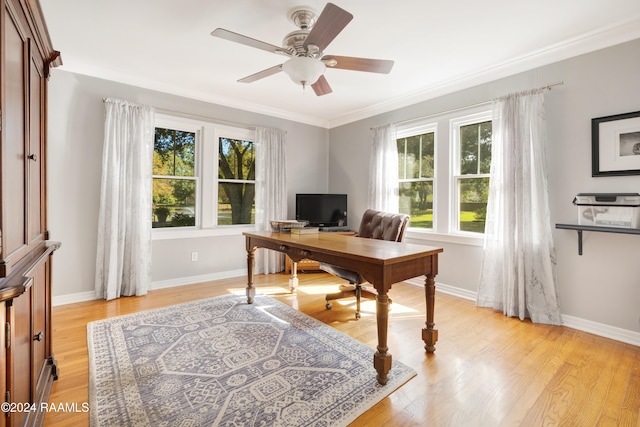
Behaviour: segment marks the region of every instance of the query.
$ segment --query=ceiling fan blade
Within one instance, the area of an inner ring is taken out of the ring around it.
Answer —
[[[272,75],[276,74],[282,70],[282,64],[277,65],[261,71],[238,80],[238,82],[246,83],[250,83]]]
[[[326,63],[327,67],[350,70],[386,74],[390,73],[395,61],[390,60],[383,60],[375,59],[328,55],[323,57],[322,61]],[[330,64],[335,61],[335,66]]]
[[[305,50],[309,44],[317,46],[322,52],[346,26],[353,18],[352,14],[331,3],[327,3],[311,30],[304,43]]]
[[[322,74],[317,81],[315,83],[311,85],[314,91],[317,96],[322,96],[327,94],[332,93],[332,90],[326,79]]]
[[[241,44],[274,53],[284,53],[284,49],[278,46],[274,45],[264,42],[227,30],[220,28],[218,28],[211,32],[212,36],[224,39]]]

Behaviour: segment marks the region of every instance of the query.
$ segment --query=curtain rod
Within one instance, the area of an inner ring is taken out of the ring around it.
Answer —
[[[216,123],[218,124],[245,128],[251,130],[256,130],[257,126],[244,123],[236,122],[227,120],[212,118],[214,117],[205,116],[177,111],[160,108],[156,108],[156,111],[161,114],[165,114],[187,118],[197,119]]]
[[[257,130],[258,128],[264,126],[251,125],[244,123],[214,118],[213,117],[205,116],[177,111],[159,108],[155,110],[161,114],[176,115],[182,117],[202,120],[222,125],[240,127],[250,130]],[[264,128],[277,129],[287,135],[287,131],[277,128],[267,126]]]
[[[255,130],[260,126],[251,125],[244,123],[237,122],[226,120],[213,118],[213,117],[199,115],[161,108],[154,107],[158,113],[182,117],[185,118],[197,119],[215,123],[218,124],[230,126],[241,127],[250,130]],[[101,101],[105,102],[110,98],[103,97]],[[282,131],[286,134],[288,132]]]
[[[485,101],[467,105],[448,110],[443,111],[423,116],[405,120],[400,121],[395,123],[396,125],[400,124],[409,123],[413,121],[423,120],[428,118],[447,114],[471,108],[489,104],[493,102],[493,100]],[[562,81],[554,83],[548,84],[537,89],[544,90],[551,90],[551,88],[559,85],[563,85],[565,83]],[[369,129],[374,130],[375,126]]]

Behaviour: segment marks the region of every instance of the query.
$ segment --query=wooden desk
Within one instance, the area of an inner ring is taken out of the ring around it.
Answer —
[[[313,260],[303,259],[296,262],[297,266],[297,272],[294,268],[294,263],[288,255],[285,259],[285,267],[284,274],[292,274],[296,275],[298,271],[322,271],[319,267],[319,262]],[[354,231],[336,231],[330,233],[335,233],[344,235],[353,236],[358,234]]]
[[[310,259],[335,265],[357,271],[374,286],[378,294],[376,305],[378,340],[377,350],[374,356],[374,366],[377,372],[377,379],[380,384],[386,385],[393,358],[388,352],[387,339],[389,299],[387,294],[393,284],[418,276],[425,275],[426,322],[422,334],[426,352],[434,352],[438,335],[434,320],[435,290],[435,278],[438,268],[438,253],[444,252],[442,248],[353,237],[330,233],[322,233],[306,235],[293,235],[289,233],[267,232],[245,232],[247,256],[248,280],[246,291],[248,304],[252,304],[255,294],[253,283],[254,259],[255,249],[259,247],[275,250],[286,254],[295,262],[305,259]]]

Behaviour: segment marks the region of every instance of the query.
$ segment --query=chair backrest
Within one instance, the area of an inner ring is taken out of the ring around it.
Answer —
[[[399,214],[384,212],[368,209],[363,215],[358,233],[358,237],[400,242],[402,241],[405,231],[410,221],[410,217],[405,214]]]

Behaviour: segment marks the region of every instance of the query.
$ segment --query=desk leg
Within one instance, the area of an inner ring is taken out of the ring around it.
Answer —
[[[385,385],[389,379],[387,375],[391,368],[392,362],[392,356],[388,352],[387,340],[388,328],[388,319],[389,299],[387,293],[378,292],[376,299],[376,309],[377,321],[378,343],[377,350],[374,356],[374,367],[377,372],[377,380],[381,385]]]
[[[297,290],[298,285],[297,268],[297,262],[293,261],[292,260],[291,275],[291,276],[289,280],[289,284],[290,292],[296,292]]]
[[[251,249],[247,249],[247,273],[248,279],[246,291],[247,299],[247,304],[252,304],[254,300],[255,294],[255,289],[253,285],[253,280],[255,257],[255,248]]]
[[[435,324],[434,319],[435,295],[435,278],[432,274],[426,276],[425,286],[426,308],[426,327],[422,329],[422,337],[425,344],[425,350],[432,354],[435,350],[435,344],[438,338],[438,330],[434,328]]]

